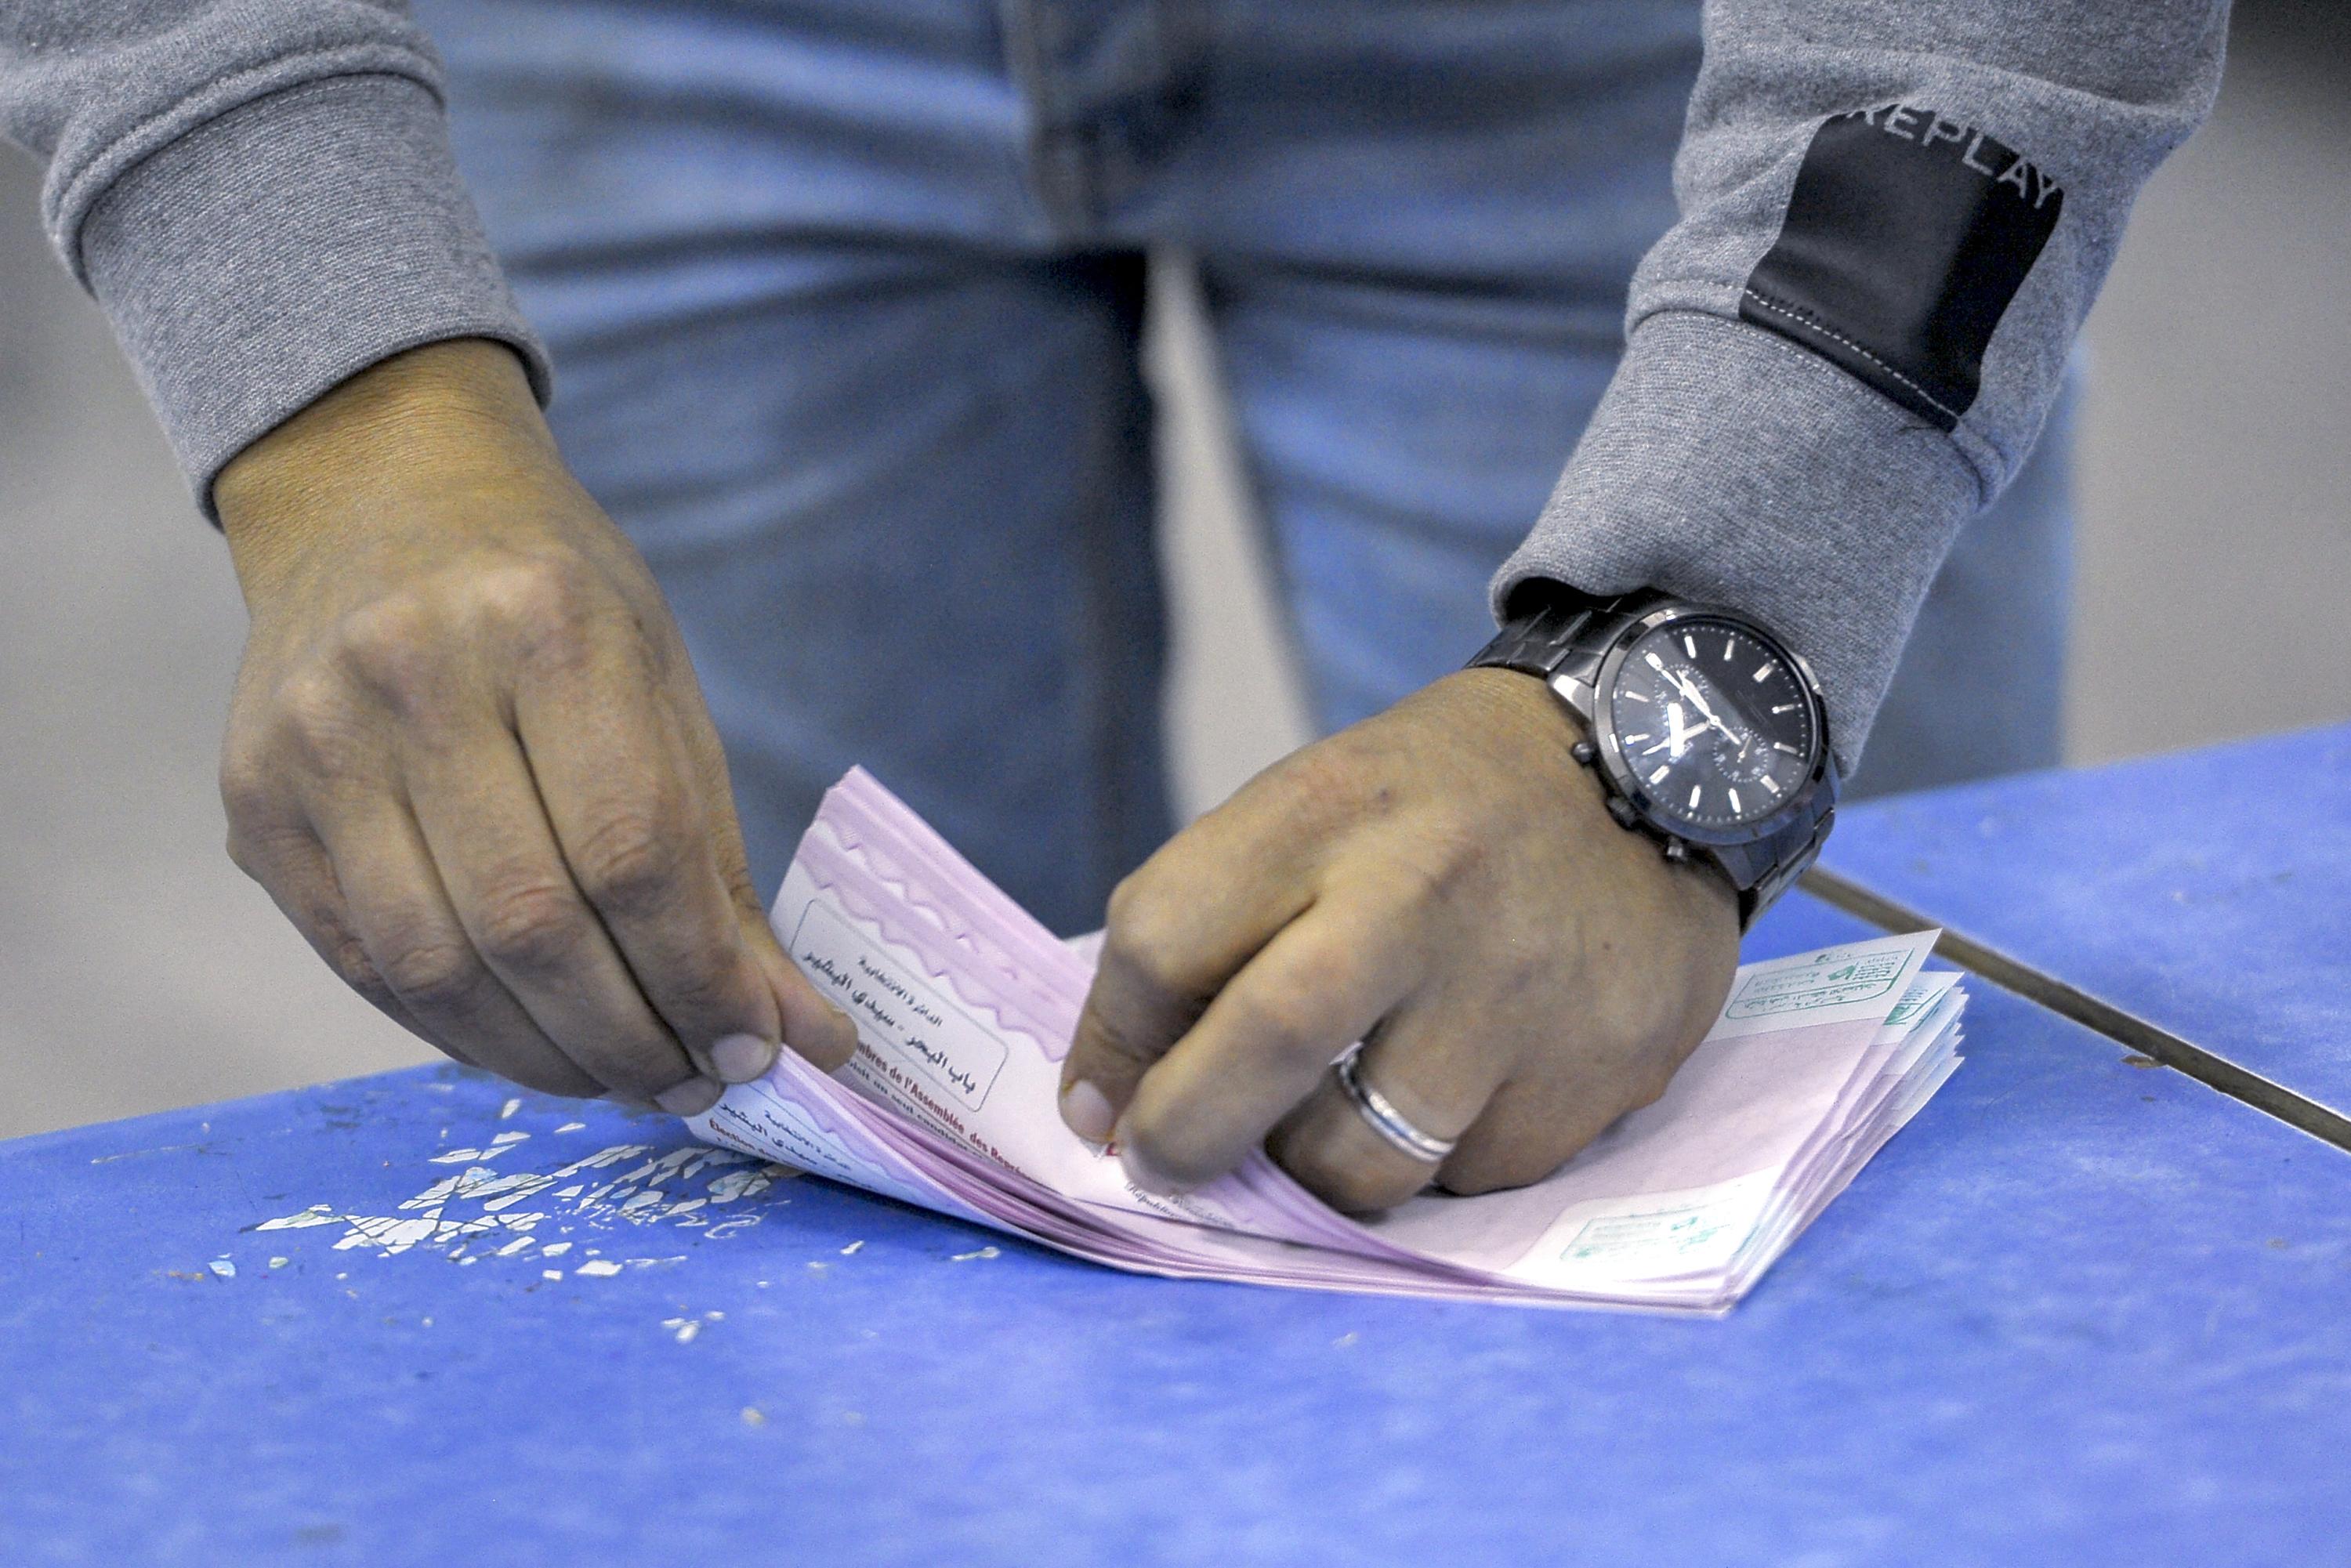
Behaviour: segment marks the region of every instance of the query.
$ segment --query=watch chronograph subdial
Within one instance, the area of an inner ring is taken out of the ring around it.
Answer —
[[[1700,617],[1673,621],[1647,631],[1627,650],[1610,689],[1602,695],[1623,760],[1661,816],[1715,831],[1733,829],[1773,816],[1797,794],[1813,769],[1820,742],[1813,707],[1802,678],[1783,653],[1750,630],[1729,621]]]

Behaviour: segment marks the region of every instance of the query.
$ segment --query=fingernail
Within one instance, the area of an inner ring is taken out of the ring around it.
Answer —
[[[1066,1125],[1081,1138],[1097,1145],[1108,1143],[1112,1135],[1115,1120],[1113,1107],[1103,1093],[1089,1081],[1078,1080],[1066,1088],[1061,1096],[1061,1113]]]
[[[655,1102],[663,1110],[680,1116],[698,1115],[711,1108],[724,1094],[726,1085],[697,1076],[689,1078],[655,1096]]]
[[[709,1057],[721,1081],[731,1083],[749,1082],[760,1078],[774,1065],[777,1046],[754,1034],[739,1033],[722,1037],[709,1047]]]

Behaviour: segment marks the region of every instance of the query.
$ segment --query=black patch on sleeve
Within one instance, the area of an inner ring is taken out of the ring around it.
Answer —
[[[2053,178],[1989,135],[1920,108],[1897,104],[1834,117],[1816,131],[1800,168],[1780,235],[1746,281],[1740,317],[1814,350],[1940,429],[1950,431],[1979,394],[1982,354],[1994,330],[2053,229],[2064,194]]]

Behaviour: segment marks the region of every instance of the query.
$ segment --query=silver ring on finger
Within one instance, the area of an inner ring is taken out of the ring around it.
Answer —
[[[1363,1078],[1360,1069],[1360,1048],[1341,1058],[1335,1068],[1340,1084],[1364,1121],[1389,1145],[1414,1160],[1431,1165],[1440,1164],[1455,1149],[1458,1140],[1440,1139],[1423,1131],[1398,1111],[1393,1103]]]

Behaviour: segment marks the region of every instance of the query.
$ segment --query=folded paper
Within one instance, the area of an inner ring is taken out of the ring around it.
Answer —
[[[862,768],[830,790],[789,872],[770,918],[793,961],[858,1027],[855,1058],[831,1077],[788,1051],[763,1081],[736,1087],[691,1125],[701,1137],[1113,1267],[1158,1275],[1450,1299],[1717,1313],[1730,1308],[1957,1067],[1963,992],[1955,975],[1921,973],[1934,933],[1882,938],[1741,967],[1716,1025],[1656,1103],[1627,1114],[1551,1177],[1523,1188],[1465,1198],[1428,1193],[1370,1220],[1338,1215],[1259,1154],[1219,1182],[1176,1197],[1147,1193],[1130,1184],[1115,1154],[1078,1139],[1059,1118],[1057,1083],[1092,972],[1089,944],[1057,941]]]

